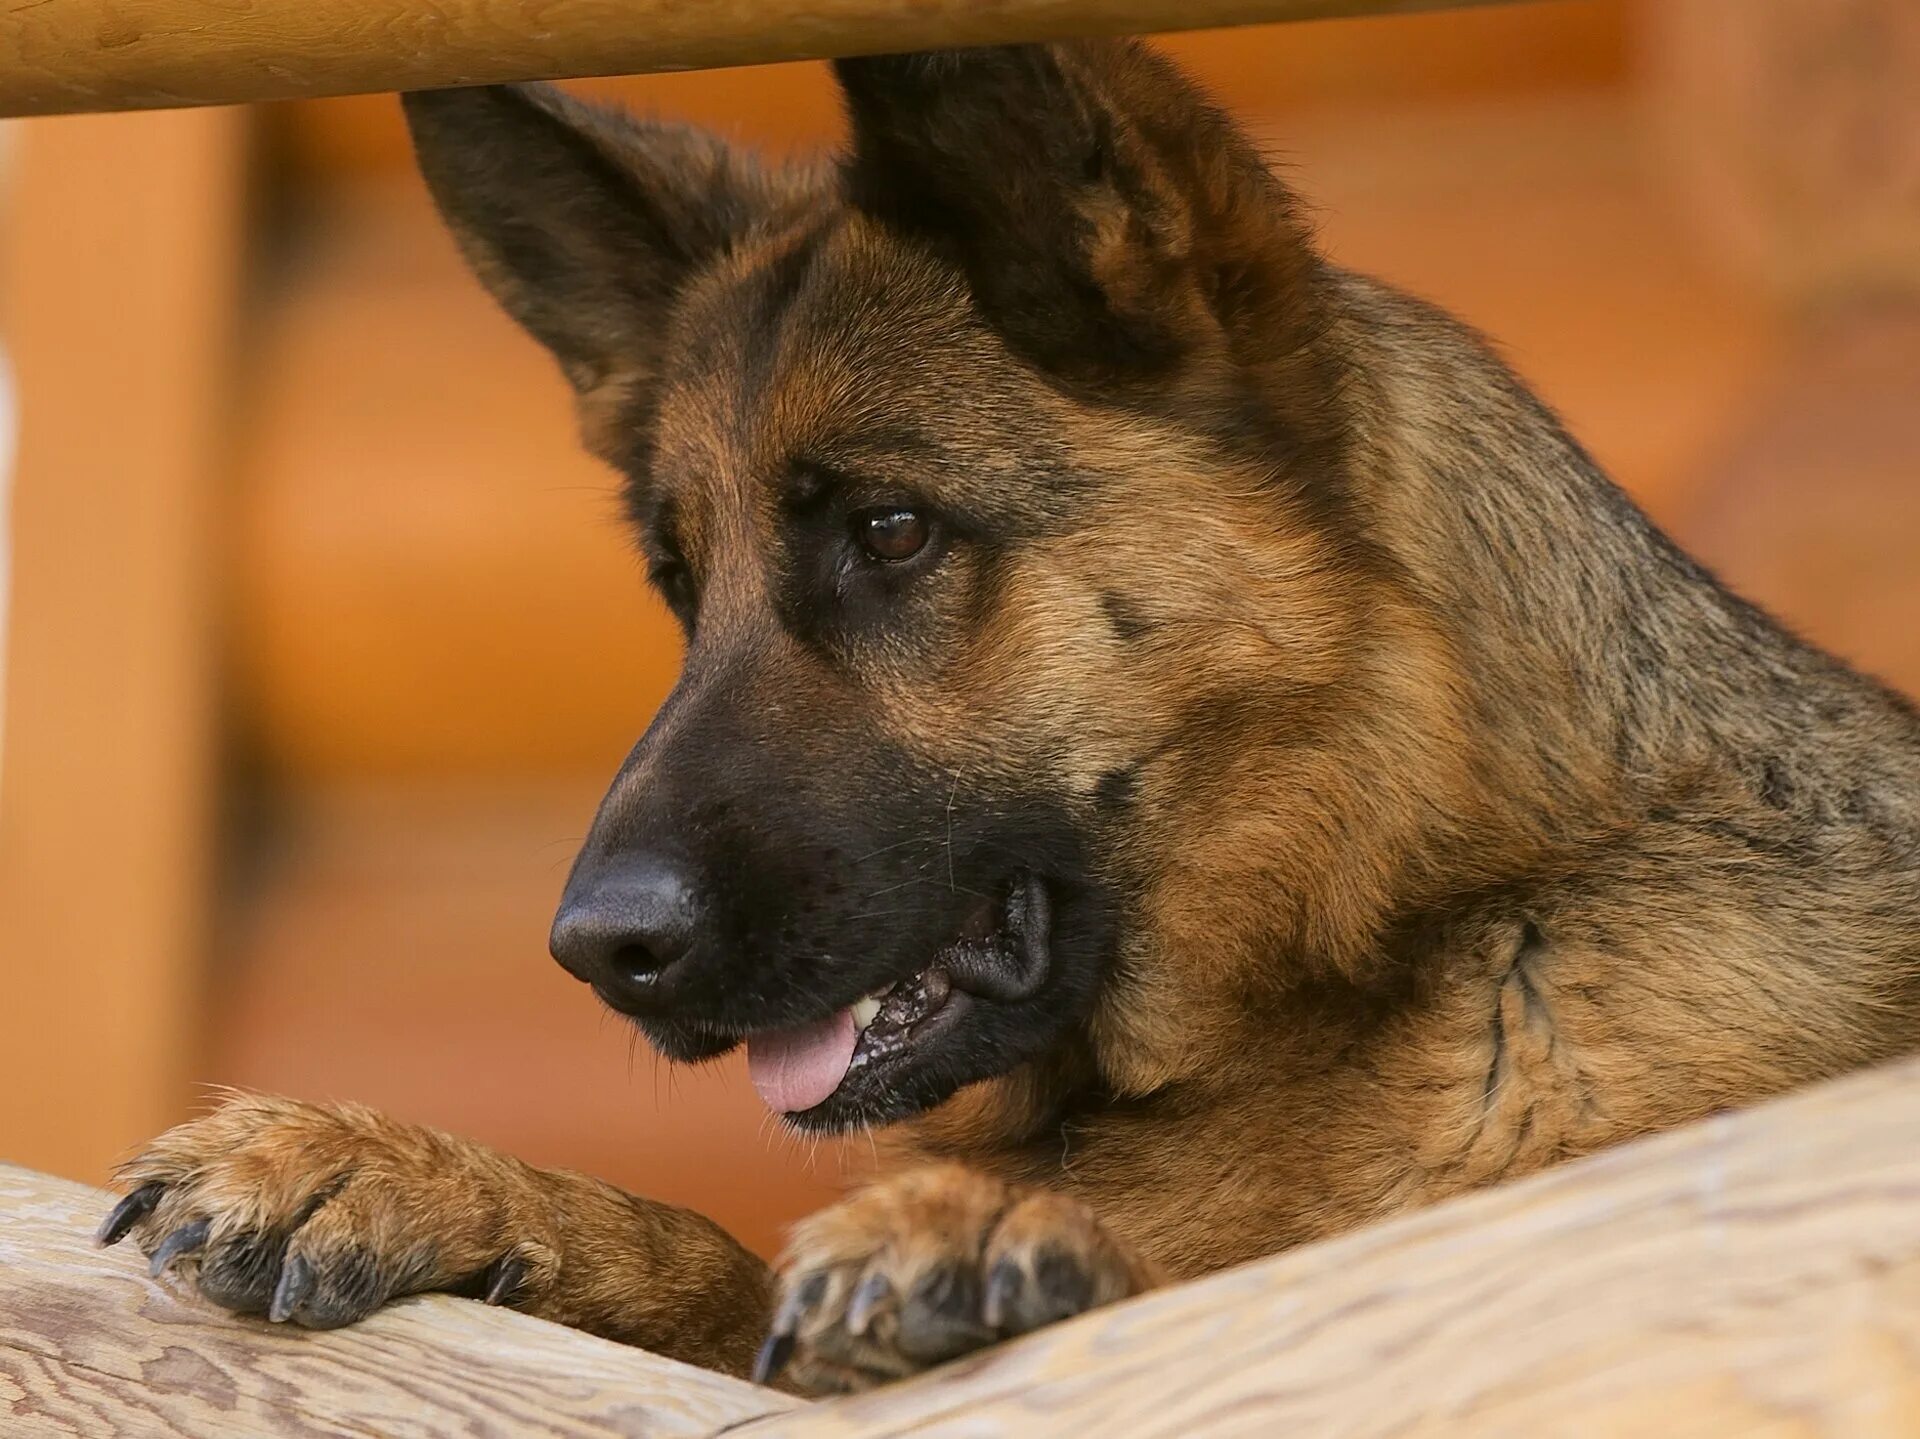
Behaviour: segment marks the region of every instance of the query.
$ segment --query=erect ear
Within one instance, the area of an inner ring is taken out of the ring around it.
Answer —
[[[582,102],[548,86],[493,86],[407,94],[403,102],[419,165],[440,211],[472,268],[506,311],[554,353],[579,396],[589,444],[605,453],[611,442],[596,434],[596,419],[647,401],[658,368],[667,311],[688,276],[751,232],[795,213],[810,185],[801,174],[766,173],[711,134],[687,127],[651,123]]]
[[[855,207],[950,249],[965,267],[978,305],[1013,344],[1050,372],[1095,382],[1156,377],[1210,356],[1249,366],[1300,370],[1277,381],[1312,380],[1323,323],[1325,275],[1291,196],[1236,127],[1167,60],[1135,42],[1095,41],[841,60],[836,65],[854,129],[846,182]]]

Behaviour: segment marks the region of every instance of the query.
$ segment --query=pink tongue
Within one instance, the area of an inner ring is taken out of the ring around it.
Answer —
[[[786,1029],[750,1035],[747,1043],[750,1079],[762,1099],[776,1113],[797,1113],[811,1108],[827,1099],[839,1085],[848,1070],[858,1036],[850,1007],[818,1022]]]

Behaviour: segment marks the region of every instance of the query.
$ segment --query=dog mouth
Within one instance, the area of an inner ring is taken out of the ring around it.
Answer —
[[[751,1082],[771,1111],[809,1127],[833,1127],[890,1105],[885,1098],[897,1074],[920,1061],[979,1004],[1014,1005],[1034,997],[1045,985],[1051,971],[1052,903],[1046,883],[1036,875],[1024,872],[1010,881],[1003,901],[984,900],[967,918],[958,935],[919,970],[874,991],[814,1022],[750,1032],[746,1038]]]

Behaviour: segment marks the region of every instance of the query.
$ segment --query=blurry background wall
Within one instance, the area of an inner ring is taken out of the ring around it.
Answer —
[[[694,1073],[665,1070],[544,956],[545,926],[600,789],[672,681],[678,642],[616,526],[612,477],[576,452],[560,377],[465,276],[411,172],[395,102],[378,97],[256,110],[38,121],[12,127],[20,162],[4,217],[0,323],[19,363],[24,427],[0,852],[0,1156],[99,1180],[115,1154],[188,1110],[202,1081],[358,1099],[710,1211],[761,1247],[838,1180],[842,1155],[776,1135],[733,1063]],[[1914,555],[1920,336],[1910,302],[1920,271],[1920,11],[1895,0],[1566,0],[1555,4],[1178,36],[1168,43],[1245,119],[1310,199],[1332,255],[1442,302],[1484,329],[1657,520],[1807,632],[1911,688],[1920,684],[1920,597]],[[822,67],[799,65],[580,85],[783,152],[832,144],[838,113]]]

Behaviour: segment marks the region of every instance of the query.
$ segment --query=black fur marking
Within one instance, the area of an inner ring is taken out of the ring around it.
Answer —
[[[975,1264],[971,1262],[941,1264],[922,1275],[907,1295],[897,1318],[897,1343],[901,1353],[925,1363],[937,1363],[976,1348],[993,1338],[982,1318],[983,1289]]]
[[[289,1231],[247,1232],[232,1236],[207,1250],[198,1268],[198,1284],[202,1294],[217,1305],[239,1313],[266,1314],[280,1277],[289,1239]]]
[[[1775,757],[1769,757],[1763,761],[1760,774],[1759,795],[1763,802],[1775,809],[1786,810],[1791,807],[1794,796],[1794,786],[1783,762]]]
[[[407,1292],[418,1285],[421,1271],[417,1265],[386,1260],[363,1248],[355,1247],[327,1258],[319,1269],[315,1283],[305,1301],[291,1310],[289,1317],[308,1329],[329,1329],[353,1322],[373,1311],[394,1294]]]
[[[1109,815],[1130,807],[1137,797],[1139,782],[1139,765],[1135,763],[1114,768],[1101,776],[1095,788],[1095,801],[1098,808]]]
[[[1117,637],[1124,641],[1132,642],[1149,632],[1153,626],[1140,613],[1130,600],[1112,591],[1102,591],[1099,601],[1102,610]]]
[[[1063,1251],[1049,1247],[1041,1249],[1034,1259],[1034,1291],[1044,1314],[1031,1327],[1082,1312],[1093,1306],[1094,1286],[1092,1277],[1075,1257]]]

